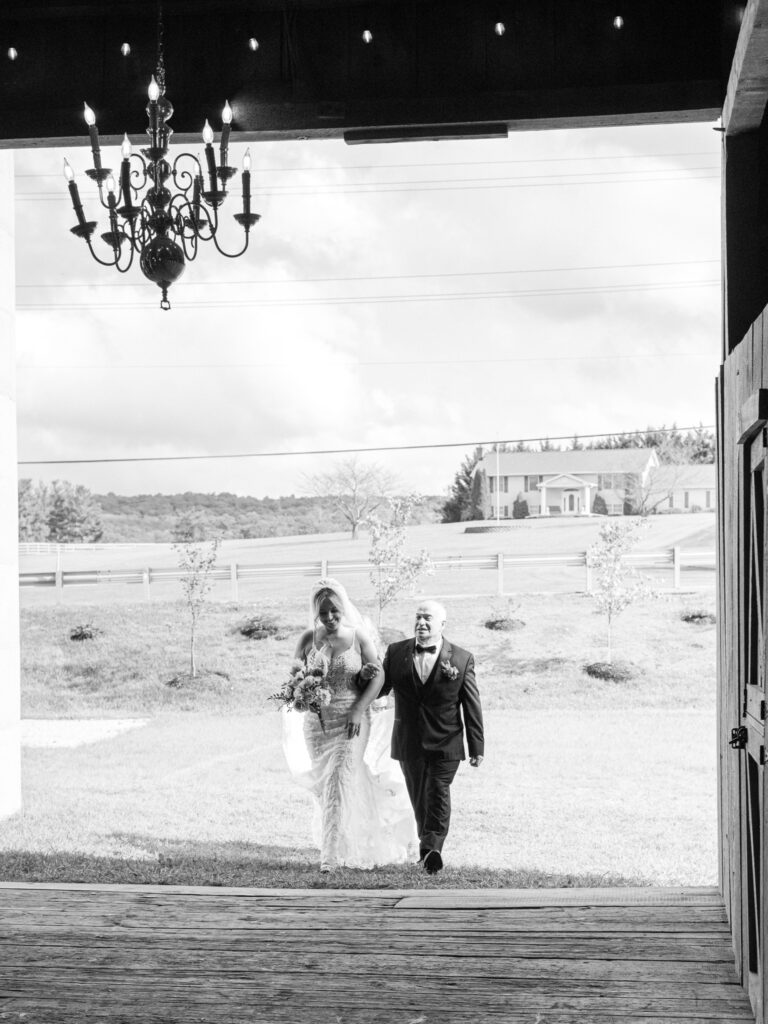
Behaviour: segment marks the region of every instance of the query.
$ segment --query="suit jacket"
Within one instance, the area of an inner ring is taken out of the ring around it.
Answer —
[[[482,711],[474,673],[474,655],[443,638],[443,645],[430,676],[422,684],[414,667],[415,639],[411,639],[390,644],[384,658],[385,681],[381,693],[386,694],[393,690],[395,697],[395,717],[391,748],[391,758],[402,761],[423,756],[426,751],[447,759],[465,759],[464,736],[465,731],[470,756],[483,755],[484,749]],[[457,672],[446,672],[443,668],[446,662]]]

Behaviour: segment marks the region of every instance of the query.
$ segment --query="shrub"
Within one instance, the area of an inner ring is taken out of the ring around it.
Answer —
[[[529,508],[527,500],[524,498],[522,493],[519,493],[513,502],[512,519],[521,519],[529,517]]]
[[[91,640],[101,634],[102,630],[90,623],[86,623],[77,626],[72,629],[69,636],[70,640],[75,641],[80,641]]]
[[[635,673],[631,667],[627,663],[619,662],[595,662],[584,665],[584,671],[591,677],[603,680],[618,682],[622,682],[627,681],[633,677]]]
[[[281,628],[273,617],[257,615],[249,618],[240,623],[235,627],[234,631],[249,639],[261,640],[270,637],[281,639],[285,637],[285,633],[281,629]]]
[[[504,617],[502,618],[493,618],[485,621],[484,625],[487,629],[499,631],[513,631],[521,628],[525,626],[525,622],[519,619]]]
[[[608,509],[604,497],[598,493],[595,496],[592,507],[592,513],[600,515],[608,515]]]
[[[519,609],[519,602],[511,598],[500,598],[492,602],[489,619],[484,622],[485,628],[498,631],[510,632],[525,627],[525,622],[512,614]]]
[[[694,624],[705,624],[712,625],[716,623],[716,615],[708,611],[701,609],[693,609],[682,612],[680,617],[683,622]]]

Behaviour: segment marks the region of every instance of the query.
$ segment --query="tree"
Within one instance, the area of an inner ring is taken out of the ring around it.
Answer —
[[[715,463],[716,442],[714,433],[700,426],[686,436],[686,444],[688,459],[691,463],[704,464]]]
[[[175,541],[183,544],[204,541],[210,536],[210,524],[208,514],[204,509],[193,507],[182,512],[177,518],[172,529],[172,535]]]
[[[593,574],[592,595],[598,610],[607,617],[607,662],[612,663],[612,629],[614,620],[632,603],[653,593],[646,579],[624,561],[625,556],[632,550],[639,529],[648,524],[641,521],[630,523],[619,521],[608,521],[601,525],[597,540],[587,552],[588,564]]]
[[[81,485],[74,485],[66,481],[56,480],[50,487],[47,519],[48,529],[48,539],[56,543],[95,542],[101,539],[103,532],[99,507],[88,489]]]
[[[179,567],[183,572],[180,582],[190,616],[190,663],[189,676],[194,679],[197,675],[196,654],[196,636],[198,623],[204,609],[205,601],[213,585],[211,574],[214,567],[219,542],[215,539],[204,545],[190,540],[180,541],[173,545],[176,552]]]
[[[490,508],[490,496],[486,471],[482,468],[476,468],[473,477],[468,510],[468,520],[483,520],[489,518]]]
[[[529,506],[522,492],[521,491],[513,501],[512,519],[521,519],[529,517]]]
[[[597,492],[593,501],[592,510],[593,513],[599,515],[607,515],[608,513],[607,505],[604,498]]]
[[[584,446],[577,434],[574,434],[569,446],[569,450],[576,451],[584,449]]]
[[[674,489],[683,478],[688,464],[685,447],[681,444],[679,432],[673,431],[668,434],[662,434],[656,450],[661,467],[666,467],[664,475],[664,486],[659,487],[659,479],[653,468],[648,472],[643,480],[639,474],[632,474],[628,479],[625,494],[625,513],[639,515],[644,517],[654,513],[667,500],[669,491]]]
[[[459,469],[455,475],[449,496],[441,509],[442,523],[467,521],[470,517],[469,513],[472,497],[473,481],[476,467],[483,457],[483,448],[478,445],[470,455],[465,456]]]
[[[553,444],[548,437],[541,441],[540,450],[543,452],[547,452],[552,451],[559,450],[559,448]]]
[[[329,499],[333,506],[343,517],[351,528],[352,540],[357,539],[358,529],[382,504],[395,488],[395,478],[385,469],[377,464],[365,464],[355,455],[349,459],[338,462],[333,470],[309,477],[309,485],[316,496]]]
[[[420,575],[434,571],[428,552],[423,549],[415,555],[405,555],[404,548],[407,537],[407,527],[413,508],[417,501],[415,496],[411,495],[403,498],[389,498],[390,520],[386,523],[374,516],[369,517],[368,524],[371,535],[371,545],[368,558],[371,565],[370,579],[377,596],[378,608],[378,625],[381,626],[383,610],[403,589],[412,589]]]
[[[18,539],[23,542],[46,541],[48,537],[48,490],[42,483],[34,484],[30,478],[19,479],[18,490]]]

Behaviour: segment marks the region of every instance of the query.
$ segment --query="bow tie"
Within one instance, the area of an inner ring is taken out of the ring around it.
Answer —
[[[417,653],[429,653],[434,654],[437,650],[437,645],[424,646],[416,645],[415,649]]]

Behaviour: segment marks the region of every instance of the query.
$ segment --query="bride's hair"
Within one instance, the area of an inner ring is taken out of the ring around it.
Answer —
[[[362,629],[368,635],[381,657],[382,644],[376,628],[371,620],[366,616],[364,617],[350,599],[345,588],[337,579],[325,577],[316,581],[312,589],[310,599],[310,628],[314,632],[319,615],[320,606],[326,598],[332,599],[341,609],[343,621],[349,626],[357,630]]]

